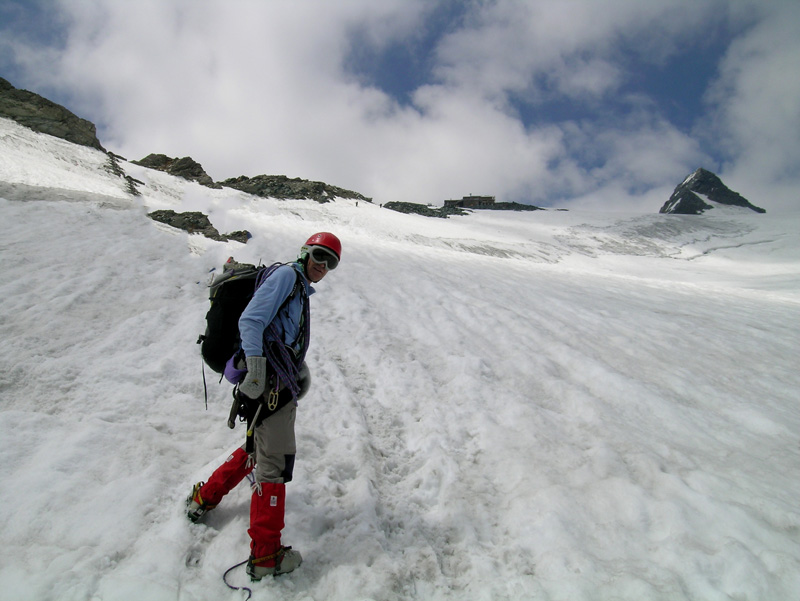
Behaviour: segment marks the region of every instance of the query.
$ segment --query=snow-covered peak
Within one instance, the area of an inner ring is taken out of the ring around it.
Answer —
[[[764,209],[753,205],[746,199],[739,194],[727,188],[717,175],[703,168],[699,168],[676,187],[670,198],[662,207],[659,212],[663,214],[680,214],[697,215],[715,206],[702,202],[700,196],[707,197],[717,205],[721,205],[749,209],[758,213],[766,213]]]

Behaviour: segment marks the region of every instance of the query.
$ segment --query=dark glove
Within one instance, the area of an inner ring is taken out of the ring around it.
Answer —
[[[304,361],[299,369],[297,381],[299,388],[299,392],[297,398],[298,400],[305,396],[309,389],[311,384],[311,378],[310,371],[306,363]]]

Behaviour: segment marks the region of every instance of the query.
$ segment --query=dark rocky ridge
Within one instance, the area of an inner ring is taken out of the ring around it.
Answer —
[[[282,199],[310,199],[321,203],[325,203],[338,198],[361,200],[371,203],[371,199],[356,192],[321,182],[288,177],[283,175],[258,175],[253,177],[241,176],[224,180],[220,182],[214,182],[201,165],[190,157],[172,158],[162,154],[151,154],[138,161],[131,161],[136,164],[168,173],[213,188],[227,187],[260,197]]]
[[[480,209],[472,209],[466,210],[460,207],[451,205],[446,205],[442,207],[430,207],[422,204],[407,202],[391,201],[381,205],[385,208],[407,214],[417,214],[430,217],[447,218],[451,215],[467,215],[472,210],[494,210],[517,211],[528,211],[545,210],[540,207],[513,202],[506,202],[494,203],[489,206],[480,207]]]
[[[729,189],[714,173],[702,168],[698,168],[676,187],[670,198],[661,208],[659,212],[663,214],[676,214],[697,215],[714,208],[697,195],[701,194],[712,201],[724,205],[746,208],[759,213],[766,213],[765,209],[753,205],[746,199],[739,194]]]
[[[541,207],[514,202],[496,202],[492,208],[491,206],[488,210],[522,211],[529,211],[546,210]]]
[[[430,207],[422,204],[407,202],[391,201],[381,205],[385,208],[398,212],[408,214],[416,214],[428,217],[447,218],[451,215],[467,215],[467,211],[457,207]]]
[[[242,176],[221,181],[222,186],[233,188],[256,196],[281,199],[311,199],[323,204],[337,198],[360,200],[372,203],[372,199],[355,192],[327,184],[323,182],[306,180],[299,178],[289,178],[283,175],[258,175],[254,177]]]
[[[35,131],[63,139],[73,143],[94,148],[106,152],[96,135],[96,128],[94,124],[87,120],[80,118],[66,108],[32,92],[16,88],[5,79],[0,78],[0,115],[11,119]]]
[[[176,158],[170,158],[163,154],[151,154],[138,161],[132,161],[132,163],[149,168],[162,171],[174,176],[180,177],[190,181],[194,181],[202,185],[213,188],[221,188],[222,186],[213,182],[212,178],[207,174],[201,165],[190,157]]]

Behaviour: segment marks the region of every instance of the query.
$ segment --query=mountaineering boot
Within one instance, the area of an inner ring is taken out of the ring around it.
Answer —
[[[303,562],[299,552],[281,545],[281,532],[284,526],[285,496],[285,483],[259,483],[254,486],[251,502],[250,527],[247,531],[251,538],[251,555],[245,570],[254,582],[270,575],[275,576],[291,572]]]
[[[248,464],[248,455],[243,448],[237,448],[226,460],[221,466],[217,468],[206,483],[201,482],[194,485],[191,495],[187,499],[187,517],[195,523],[201,520],[205,514],[216,506],[224,496],[252,471],[253,466]]]
[[[255,558],[251,556],[246,567],[246,573],[251,577],[251,581],[255,582],[259,581],[266,576],[277,576],[291,572],[302,564],[302,558],[300,553],[294,550],[290,547],[281,547],[274,557],[273,562],[277,561],[277,565],[270,567],[262,566],[259,562],[264,563],[272,558]]]
[[[194,523],[196,523],[202,519],[207,512],[216,507],[216,504],[212,505],[206,502],[200,494],[201,489],[205,486],[205,482],[199,482],[194,485],[191,493],[186,501],[187,509],[187,518]]]

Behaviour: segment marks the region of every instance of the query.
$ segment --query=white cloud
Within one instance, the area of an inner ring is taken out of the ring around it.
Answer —
[[[782,206],[798,208],[800,181],[800,81],[797,75],[800,64],[800,5],[792,2],[771,2],[757,25],[733,43],[721,65],[719,80],[708,93],[709,100],[716,108],[716,126],[710,135],[718,135],[725,145],[730,161],[725,167],[723,176],[748,193],[741,192],[756,204],[763,202],[765,207]],[[772,186],[777,189],[762,200],[757,198]]]
[[[447,85],[483,91],[489,97],[508,90],[525,89],[534,94],[538,91],[530,83],[543,79],[551,89],[567,95],[602,94],[614,90],[625,78],[619,55],[619,42],[626,41],[646,62],[660,63],[676,52],[682,40],[698,34],[714,8],[724,8],[724,4],[717,1],[694,2],[670,1],[632,3],[628,0],[518,2],[514,0],[500,0],[480,6],[462,28],[449,35],[442,43],[438,52],[439,66],[437,73]]]
[[[412,105],[402,105],[349,68],[354,43],[365,53],[419,38],[436,5],[421,0],[306,2],[194,0],[119,2],[112,0],[62,0],[57,5],[70,22],[64,47],[55,50],[18,44],[15,49],[33,84],[59,87],[77,101],[73,109],[98,124],[105,147],[135,159],[153,151],[196,158],[216,180],[243,174],[277,173],[327,181],[385,200],[433,202],[470,193],[496,194],[500,200],[528,200],[540,203],[614,188],[612,196],[636,203],[636,190],[672,188],[705,157],[696,140],[663,120],[648,99],[624,98],[632,114],[610,114],[596,121],[521,123],[511,98],[534,105],[566,99],[597,105],[612,97],[619,106],[619,89],[631,75],[619,43],[635,48],[643,62],[663,63],[688,37],[702,35],[714,12],[754,6],[756,2],[551,2],[521,3],[508,0],[470,5],[459,24],[444,33],[433,53],[432,80],[411,95]],[[715,99],[719,114],[717,135],[730,141],[732,161],[726,172],[744,177],[759,171],[764,150],[798,154],[791,127],[781,128],[777,114],[797,125],[798,86],[786,76],[798,51],[789,38],[797,19],[791,10],[783,31],[764,7],[763,24],[735,43],[726,59]],[[770,36],[778,33],[784,41],[771,49]]]

